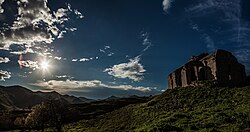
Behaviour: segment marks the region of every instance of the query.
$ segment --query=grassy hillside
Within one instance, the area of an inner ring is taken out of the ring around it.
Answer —
[[[167,91],[160,95],[156,96],[146,103],[136,104],[127,106],[107,114],[103,115],[96,119],[88,120],[82,120],[82,121],[64,126],[64,131],[125,131],[123,130],[132,131],[199,131],[250,131],[250,87],[236,88],[181,88]]]

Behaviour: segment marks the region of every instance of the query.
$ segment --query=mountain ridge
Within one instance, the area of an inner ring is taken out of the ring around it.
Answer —
[[[35,105],[39,104],[49,99],[56,99],[63,100],[70,104],[77,104],[89,102],[93,101],[92,99],[88,99],[84,97],[79,98],[74,96],[66,95],[62,95],[58,93],[55,91],[49,92],[45,92],[37,91],[35,92],[26,88],[22,86],[16,85],[12,86],[0,86],[0,106],[1,110],[10,110],[19,109],[30,108]]]

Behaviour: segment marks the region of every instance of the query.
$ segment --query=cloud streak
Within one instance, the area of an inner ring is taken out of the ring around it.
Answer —
[[[233,49],[232,52],[236,55],[240,62],[244,63],[249,69],[250,65],[250,58],[249,54],[250,48],[250,39],[249,41],[250,33],[250,26],[248,22],[242,18],[242,0],[204,0],[198,1],[191,6],[185,9],[189,15],[191,20],[197,28],[193,29],[199,29],[195,31],[202,32],[202,37],[207,45],[208,51],[214,48]],[[209,17],[211,21],[214,17],[214,22],[209,22],[213,24],[210,24],[209,26],[203,23],[198,23],[200,22],[194,23],[196,18],[205,18]],[[219,40],[218,40],[210,35],[212,32],[216,36],[220,36],[224,38]],[[216,27],[213,29],[207,29],[207,27]],[[215,14],[221,14],[219,17]],[[210,16],[213,15],[213,17]]]
[[[137,93],[137,94],[144,95],[152,95],[160,93],[160,91],[157,91],[156,88],[150,87],[137,86],[127,85],[108,85],[99,80],[78,81],[74,80],[68,80],[64,81],[56,80],[50,80],[48,81],[40,81],[31,85],[40,87],[44,88],[48,91],[57,91],[61,93],[81,93],[82,95],[86,95],[95,93],[99,93],[98,98],[102,98],[102,96],[106,96],[105,97],[118,94],[119,95],[133,95]],[[103,95],[99,95],[103,92],[104,92]],[[117,93],[118,91],[119,93],[119,94]]]
[[[142,45],[145,46],[145,47],[142,52],[144,52],[148,50],[152,45],[152,44],[149,38],[149,33],[147,32],[142,32],[141,35],[141,39],[142,37],[143,41]]]
[[[215,49],[215,44],[212,38],[210,38],[212,37],[204,33],[202,36],[203,39],[206,45],[208,50],[210,51],[208,52],[212,52],[215,51],[216,47]]]

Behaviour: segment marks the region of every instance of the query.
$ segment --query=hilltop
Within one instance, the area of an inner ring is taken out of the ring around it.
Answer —
[[[250,87],[230,88],[226,87],[222,88],[200,87],[190,87],[188,88],[179,88],[167,91],[160,95],[154,97],[146,103],[134,104],[127,106],[106,114],[100,116],[96,119],[84,120],[64,126],[64,131],[250,131]]]

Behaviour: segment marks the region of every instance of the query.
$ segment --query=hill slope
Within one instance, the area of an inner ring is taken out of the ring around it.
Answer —
[[[48,99],[59,99],[64,100],[69,103],[71,104],[75,104],[87,102],[88,99],[82,100],[79,98],[72,96],[66,95],[62,95],[56,92],[34,92],[28,89],[21,86],[10,86],[8,87],[0,86],[0,110],[11,110],[20,108],[24,108],[31,107],[44,101]],[[88,101],[92,101],[90,100],[88,100]]]
[[[72,124],[67,125],[63,128],[66,131],[138,131],[201,131],[250,131],[250,87],[236,88],[181,88],[167,91],[160,95],[155,97],[146,103],[131,105],[101,116],[99,118],[90,120],[85,120]]]

